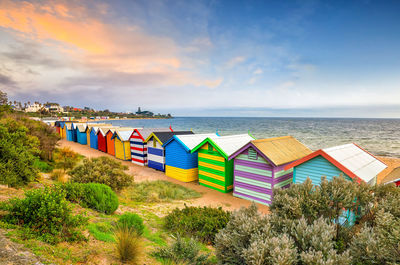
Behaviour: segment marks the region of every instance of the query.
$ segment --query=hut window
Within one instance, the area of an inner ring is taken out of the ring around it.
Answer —
[[[154,139],[153,141],[153,148],[156,148],[157,147],[157,143]]]
[[[256,151],[252,148],[249,148],[248,151],[248,158],[253,160],[257,160],[258,156]]]
[[[208,144],[208,152],[213,152],[213,146],[210,144]]]

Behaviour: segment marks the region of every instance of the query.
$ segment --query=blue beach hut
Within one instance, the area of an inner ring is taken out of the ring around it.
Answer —
[[[74,135],[73,124],[71,123],[66,123],[65,128],[66,126],[66,139],[69,141],[74,141]]]
[[[166,142],[163,145],[165,152],[165,174],[169,177],[174,178],[181,181],[186,182],[194,181],[198,179],[198,156],[197,152],[191,153],[191,150],[208,137],[212,138],[219,137],[215,134],[204,134],[182,135],[175,135]]]
[[[87,128],[87,124],[80,124],[76,126],[77,128],[77,142],[84,145],[87,145],[87,136],[86,132]]]

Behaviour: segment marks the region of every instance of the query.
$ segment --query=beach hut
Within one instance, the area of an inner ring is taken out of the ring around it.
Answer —
[[[284,166],[313,152],[310,149],[291,136],[280,137],[254,140],[244,146],[230,156],[229,160],[233,159],[234,163],[233,196],[257,202],[263,204],[268,205],[272,202],[273,188],[286,188],[292,183],[293,169],[284,170]]]
[[[165,151],[162,145],[165,143],[175,135],[191,135],[194,133],[191,131],[176,131],[172,132],[168,131],[166,132],[153,132],[149,135],[145,141],[145,143],[147,146],[147,153],[148,167],[163,171],[165,170]]]
[[[86,134],[87,136],[87,146],[88,144],[91,148],[92,146],[90,141],[91,139],[91,132],[93,127],[97,127],[98,128],[100,126],[107,126],[107,125],[103,123],[99,124],[93,123],[88,123],[87,126]],[[110,126],[109,124],[108,126]]]
[[[60,121],[60,128],[59,133],[61,138],[64,139],[66,138],[66,126],[64,121]]]
[[[110,128],[106,133],[106,139],[107,149],[107,153],[113,156],[115,156],[115,150],[113,134],[114,134],[116,128]]]
[[[66,126],[66,139],[69,141],[74,141],[74,133],[73,124],[71,123],[67,123]]]
[[[97,134],[98,142],[98,150],[103,152],[107,153],[107,141],[106,134],[109,130],[113,128],[114,127],[98,127],[96,134]]]
[[[198,180],[198,152],[191,153],[191,150],[205,139],[208,137],[213,138],[218,137],[217,134],[193,134],[191,135],[175,135],[162,145],[165,152],[165,174],[169,177],[174,178],[183,182],[189,182],[193,181]]]
[[[54,127],[55,125],[56,131],[59,135],[60,133],[60,121],[56,121]]]
[[[121,129],[117,128],[114,133],[112,137],[114,140],[115,157],[122,160],[131,160],[131,149],[130,138],[132,134],[134,129],[133,128],[129,129]]]
[[[398,167],[394,169],[382,180],[383,185],[384,184],[388,184],[393,183],[397,186],[400,186],[400,167]]]
[[[77,142],[81,144],[86,145],[87,143],[87,136],[86,132],[87,128],[87,124],[81,124],[77,125]]]
[[[198,151],[198,166],[199,184],[225,193],[230,192],[233,188],[233,160],[228,160],[229,157],[239,149],[250,142],[250,141],[255,139],[247,134],[243,134],[239,135],[223,136],[215,138],[207,138],[191,150],[192,153]]]
[[[174,131],[170,128],[143,128],[141,129],[135,128],[130,137],[131,153],[131,159],[132,163],[143,166],[147,165],[147,146],[145,142],[145,141],[149,135],[153,132],[168,132]]]
[[[303,183],[308,178],[310,178],[314,185],[320,185],[321,177],[324,176],[329,180],[333,179],[334,176],[342,176],[351,181],[361,182],[365,182],[372,185],[376,184],[376,176],[388,166],[374,156],[357,145],[353,143],[318,150],[284,167],[286,171],[293,168],[293,183]]]

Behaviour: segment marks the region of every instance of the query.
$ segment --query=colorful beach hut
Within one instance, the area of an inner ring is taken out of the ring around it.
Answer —
[[[145,141],[150,134],[154,132],[169,132],[174,131],[170,128],[143,128],[141,129],[135,128],[130,137],[131,153],[131,159],[132,163],[143,166],[147,165],[147,145],[146,145]]]
[[[74,133],[73,124],[71,123],[67,123],[66,126],[66,139],[69,141],[74,141]]]
[[[388,166],[374,156],[357,145],[353,143],[318,150],[284,167],[286,171],[293,168],[293,183],[302,183],[309,177],[314,185],[320,185],[322,176],[325,176],[329,180],[333,179],[334,176],[342,176],[351,181],[361,182],[365,182],[372,185],[376,184],[376,176]]]
[[[165,143],[175,135],[191,135],[194,133],[191,131],[176,131],[172,132],[168,131],[166,132],[153,132],[149,135],[145,141],[145,143],[147,146],[147,153],[148,167],[156,169],[156,170],[165,171],[165,151],[163,145]]]
[[[115,157],[122,160],[131,160],[131,149],[130,138],[132,134],[134,129],[133,128],[129,129],[119,129],[117,128],[114,133],[112,137],[114,140]]]
[[[60,124],[60,136],[62,139],[66,139],[66,123],[63,121],[61,121]]]
[[[198,180],[198,153],[196,152],[191,153],[191,150],[208,137],[213,138],[218,137],[217,134],[193,134],[191,135],[175,135],[163,144],[165,155],[165,174],[169,177],[179,180],[183,182],[189,182],[193,181]]]
[[[97,133],[98,127],[94,126],[92,128],[91,126],[90,133],[90,147],[97,150],[98,148],[98,140]]]
[[[382,181],[383,184],[387,184],[394,183],[397,187],[400,186],[400,167],[396,167],[398,168],[393,169]]]
[[[306,156],[312,153],[312,151],[292,136],[253,140],[244,146],[230,156],[229,160],[233,159],[234,163],[233,196],[257,202],[263,204],[268,205],[272,202],[273,192],[273,188],[286,188],[292,183],[293,169],[284,170],[284,167],[290,163]]]
[[[225,193],[232,191],[233,187],[233,160],[228,160],[229,157],[239,149],[250,142],[250,141],[255,139],[247,134],[243,134],[239,135],[223,136],[215,138],[207,138],[191,150],[192,153],[198,151],[198,166],[199,184]]]
[[[103,152],[107,153],[107,141],[106,134],[109,130],[113,128],[114,127],[99,127],[96,132],[98,140],[98,150]]]
[[[81,124],[77,125],[77,142],[81,144],[86,145],[87,143],[87,136],[86,132],[87,128],[87,124]]]
[[[59,135],[60,133],[60,121],[56,121],[54,127],[55,125],[56,131]]]
[[[106,133],[106,139],[107,149],[107,153],[113,156],[115,156],[115,150],[113,134],[114,134],[116,128],[110,128]]]

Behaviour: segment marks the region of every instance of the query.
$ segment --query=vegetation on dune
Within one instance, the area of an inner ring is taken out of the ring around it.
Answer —
[[[214,264],[209,258],[210,254],[203,254],[199,251],[201,250],[198,242],[193,239],[185,239],[178,235],[174,241],[170,245],[157,248],[152,254],[155,257],[160,260],[162,264],[169,265],[177,264],[198,265],[203,265]]]
[[[143,247],[141,237],[137,234],[135,230],[125,225],[120,225],[116,227],[114,234],[115,238],[115,246],[117,254],[121,262],[129,262],[137,265],[139,257],[143,254]]]
[[[71,177],[71,182],[86,183],[99,183],[104,184],[110,187],[115,191],[119,191],[119,190],[132,184],[133,180],[133,176],[129,175],[124,172],[129,168],[120,162],[108,157],[103,156],[98,158],[84,159],[83,164],[76,167],[68,172]]]
[[[66,199],[72,202],[78,203],[83,207],[93,209],[100,212],[108,214],[112,214],[119,206],[118,197],[112,189],[106,185],[97,183],[66,183],[59,185],[60,189],[64,191],[66,195]]]
[[[64,173],[68,170],[69,170],[75,167],[78,162],[80,158],[78,154],[79,153],[74,152],[70,147],[62,147],[64,148],[59,148],[55,149],[54,154],[54,159],[55,167],[59,169],[62,169]]]
[[[134,183],[129,191],[129,196],[133,201],[142,202],[154,203],[155,202],[168,202],[174,200],[183,200],[196,198],[201,197],[201,194],[193,190],[177,184],[166,181],[160,180],[155,181],[146,181],[138,183]]]
[[[69,241],[82,240],[84,238],[77,228],[87,223],[87,219],[79,215],[72,215],[72,209],[70,204],[65,198],[65,192],[57,187],[48,187],[44,188],[27,191],[24,199],[15,198],[2,205],[2,208],[9,213],[2,218],[5,222],[25,227],[43,241],[51,243],[56,243],[62,241]]]
[[[274,195],[274,201],[270,207],[271,213],[267,215],[260,215],[255,205],[245,208],[233,213],[226,227],[217,234],[215,240],[215,245],[217,257],[222,264],[372,264],[394,264],[400,262],[400,251],[399,247],[400,237],[400,217],[398,207],[400,200],[400,189],[390,185],[373,187],[362,184],[353,183],[341,178],[335,178],[330,182],[323,180],[321,186],[313,186],[310,181],[295,185],[285,190],[275,190]],[[350,209],[356,213],[355,226],[348,223],[337,224],[343,208]]]
[[[221,208],[203,207],[189,207],[185,205],[185,208],[181,209],[177,208],[165,217],[165,228],[175,233],[181,234],[195,238],[205,243],[213,243],[215,236],[219,231],[221,229],[225,227],[229,220],[230,212],[225,211]]]
[[[118,221],[117,224],[119,226],[125,226],[129,228],[129,229],[133,229],[138,235],[142,235],[144,231],[145,226],[144,228],[143,220],[140,216],[134,213],[131,213],[127,212],[120,216]]]

